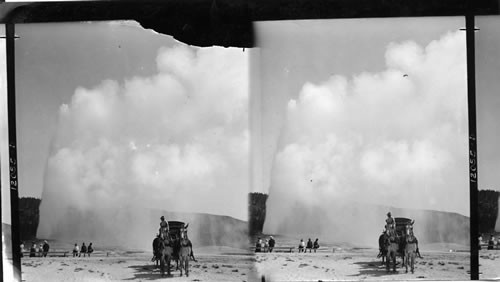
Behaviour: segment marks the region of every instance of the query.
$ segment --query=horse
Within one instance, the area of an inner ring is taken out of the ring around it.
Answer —
[[[174,251],[173,250],[173,243],[169,236],[164,237],[163,234],[159,241],[159,246],[158,250],[160,254],[160,271],[162,276],[164,276],[165,272],[165,265],[167,268],[167,276],[171,276],[170,261],[171,263],[172,256]]]
[[[405,238],[406,244],[404,252],[405,252],[406,262],[406,274],[408,271],[408,264],[410,264],[411,269],[411,273],[414,273],[414,267],[415,259],[417,252],[418,241],[417,240],[413,233],[413,225],[407,225],[406,228],[406,234]]]
[[[382,266],[385,262],[385,258],[387,254],[387,250],[385,245],[385,241],[387,236],[385,230],[379,237],[378,244],[379,242],[379,253],[377,256],[377,258],[382,258]]]
[[[183,228],[181,229],[180,234],[180,238],[179,242],[180,248],[179,252],[180,268],[180,274],[182,278],[182,269],[184,269],[187,278],[189,275],[189,261],[192,254],[192,246],[191,242],[188,238],[187,233],[187,228],[189,224],[188,224]]]
[[[155,237],[152,243],[153,251],[153,258],[150,260],[155,262],[155,267],[157,267],[159,266],[159,262],[161,258],[160,241],[162,240],[158,234],[157,237]]]
[[[390,270],[390,264],[392,261],[393,265],[393,270],[395,273],[396,269],[396,258],[399,247],[399,238],[393,234],[386,236],[385,243],[384,243],[386,251],[387,251],[386,256],[386,269],[388,273]]]

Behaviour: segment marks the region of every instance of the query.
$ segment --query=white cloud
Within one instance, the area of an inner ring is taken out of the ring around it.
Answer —
[[[183,46],[160,49],[157,59],[158,73],[151,77],[134,77],[121,83],[107,80],[92,89],[77,88],[70,103],[60,107],[58,130],[53,143],[53,149],[48,160],[38,236],[48,237],[61,232],[61,223],[71,222],[72,218],[67,218],[57,212],[72,207],[83,213],[104,207],[129,208],[138,206],[176,211],[199,212],[227,215],[246,220],[247,215],[248,171],[248,82],[246,54],[238,50],[221,48],[195,49]],[[149,236],[154,233],[156,226],[146,232]],[[64,236],[71,237],[76,233],[67,232]]]
[[[305,83],[298,98],[289,102],[284,136],[273,167],[265,231],[277,232],[291,220],[290,215],[298,203],[326,210],[335,203],[354,201],[399,207],[443,210],[469,214],[468,181],[466,78],[466,56],[463,33],[456,32],[444,35],[424,48],[413,42],[391,43],[386,50],[386,69],[378,73],[362,72],[350,78],[335,76],[320,84]],[[327,219],[335,219],[335,214],[324,214]]]

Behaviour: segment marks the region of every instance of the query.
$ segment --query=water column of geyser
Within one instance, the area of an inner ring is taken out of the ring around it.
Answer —
[[[246,221],[248,184],[248,121],[247,53],[234,49],[212,48],[198,49],[182,46],[160,49],[157,58],[158,73],[150,77],[136,77],[128,79],[122,84],[115,81],[104,81],[92,89],[77,88],[69,104],[60,106],[57,129],[47,164],[37,237],[64,240],[70,242],[93,241],[102,244],[150,250],[152,240],[158,231],[161,214],[169,220],[181,220],[190,223],[190,238],[200,243],[198,234],[204,234],[203,242],[210,242],[207,223],[198,219],[191,213],[206,213],[229,216]],[[227,233],[234,234],[236,238],[226,238],[226,242],[241,240],[241,232]],[[220,227],[232,220],[221,222],[214,219]]]
[[[363,245],[375,245],[384,227],[387,212],[392,210],[393,216],[416,218],[415,233],[426,242],[445,241],[467,242],[467,225],[462,224],[468,215],[467,134],[467,120],[464,35],[459,32],[445,33],[438,39],[423,47],[411,41],[388,44],[385,55],[386,69],[376,73],[360,72],[350,77],[335,75],[320,83],[305,82],[298,96],[289,100],[286,106],[286,118],[278,149],[274,156],[264,232],[272,234],[319,236],[333,242],[346,242]],[[438,216],[429,210],[455,212]],[[455,226],[444,224],[452,217]],[[456,238],[451,235],[454,231],[461,235]],[[450,195],[454,195],[453,201],[448,200]]]

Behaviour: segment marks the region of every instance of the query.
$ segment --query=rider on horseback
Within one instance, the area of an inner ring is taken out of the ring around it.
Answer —
[[[165,217],[163,216],[161,216],[161,219],[159,232],[160,236],[165,240],[168,235],[169,229],[169,225],[167,221],[165,221]]]

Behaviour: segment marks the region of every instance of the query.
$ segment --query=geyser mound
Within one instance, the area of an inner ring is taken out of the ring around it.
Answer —
[[[404,209],[378,205],[332,201],[328,206],[318,207],[312,207],[296,202],[286,214],[277,221],[267,217],[265,225],[264,232],[270,234],[276,234],[312,237],[318,237],[325,241],[350,244],[360,246],[378,247],[378,237],[384,229],[386,214],[389,210],[394,217],[405,217],[415,220],[414,227],[415,234],[421,243],[453,243],[463,245],[469,245],[470,227],[469,218],[455,213],[451,213],[427,210]],[[276,209],[268,205],[267,209],[271,211]]]

